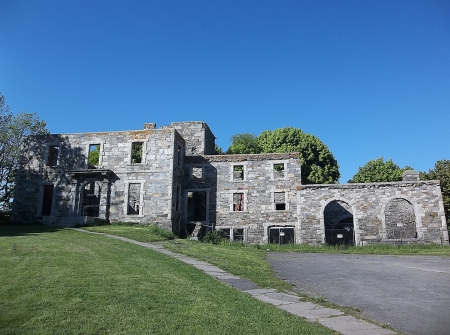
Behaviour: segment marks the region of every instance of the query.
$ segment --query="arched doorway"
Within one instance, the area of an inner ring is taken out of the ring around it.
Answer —
[[[94,181],[89,181],[83,185],[82,190],[82,195],[81,214],[82,216],[99,217],[100,207],[100,201],[101,189],[99,184]]]
[[[334,200],[327,204],[324,210],[325,236],[325,243],[333,245],[339,244],[348,245],[354,245],[354,230],[353,215],[351,212],[350,206],[345,202],[340,200]]]

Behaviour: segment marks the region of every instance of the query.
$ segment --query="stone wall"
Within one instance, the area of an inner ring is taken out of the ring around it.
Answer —
[[[448,236],[441,193],[438,181],[415,181],[413,182],[402,182],[334,185],[304,185],[298,188],[298,203],[299,229],[297,233],[297,240],[301,243],[317,244],[326,242],[325,229],[327,224],[332,228],[326,221],[326,209],[341,201],[348,208],[348,212],[353,219],[354,239],[355,245],[363,245],[372,243],[409,242],[425,242],[448,243]],[[332,221],[332,217],[327,220]]]
[[[234,230],[242,230],[244,241],[248,243],[267,243],[268,226],[296,226],[298,222],[297,214],[296,187],[300,185],[301,175],[301,168],[297,153],[290,154],[229,155],[207,156],[186,157],[186,175],[189,176],[185,184],[185,193],[198,190],[207,193],[209,210],[208,219],[211,225],[218,229]],[[203,178],[194,177],[193,172],[197,169],[203,169]],[[273,168],[278,165],[278,170]]]
[[[37,136],[30,136],[25,144],[24,157],[24,166],[19,172],[13,211],[13,221],[32,221],[42,219],[42,202],[44,185],[54,185],[51,215],[43,218],[47,223],[80,223],[78,217],[82,215],[84,185],[88,182],[96,182],[101,191],[99,219],[109,221],[131,221],[153,223],[158,223],[165,228],[172,229],[172,220],[174,201],[173,196],[174,180],[179,184],[182,177],[182,160],[184,156],[185,140],[172,128],[133,131]],[[100,145],[100,155],[97,166],[93,169],[88,169],[88,158],[90,147],[94,145]],[[139,163],[132,162],[131,151],[134,142],[142,143],[142,155]],[[49,166],[49,149],[57,146],[58,157],[55,166]],[[130,197],[138,201],[134,201],[132,206],[129,201]],[[181,154],[177,153],[179,147],[183,148]]]

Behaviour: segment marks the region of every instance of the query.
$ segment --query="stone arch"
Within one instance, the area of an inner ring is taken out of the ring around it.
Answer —
[[[99,217],[100,215],[101,186],[97,181],[90,180],[92,181],[87,181],[83,183],[80,192],[80,199],[81,197],[80,206],[80,210],[81,216]]]
[[[404,197],[392,197],[383,205],[382,212],[382,223],[385,239],[409,239],[418,237],[418,216],[416,212],[416,209],[412,201]]]
[[[355,232],[354,216],[353,214],[354,210],[348,201],[337,199],[331,199],[323,206],[322,213],[325,239],[325,243],[332,244],[342,244],[351,245],[355,244]]]

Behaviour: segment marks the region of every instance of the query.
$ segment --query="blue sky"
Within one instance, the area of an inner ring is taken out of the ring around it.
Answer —
[[[144,122],[156,122],[159,127],[175,121],[205,121],[211,126],[220,147],[227,149],[231,135],[239,133],[254,133],[289,126],[296,127],[319,138],[328,146],[340,165],[341,183],[347,182],[367,161],[381,157],[390,158],[401,167],[409,165],[420,171],[431,169],[437,160],[450,158],[448,139],[450,120],[450,1],[424,1],[322,1],[280,0],[238,1],[188,0],[126,1],[37,1],[3,0],[0,4],[0,91],[13,112],[36,112],[52,133],[63,133],[142,129]]]

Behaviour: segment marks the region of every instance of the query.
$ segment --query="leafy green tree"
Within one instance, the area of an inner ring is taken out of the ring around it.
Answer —
[[[313,135],[308,134],[297,128],[289,127],[284,127],[273,131],[267,130],[262,132],[257,138],[262,152],[267,153],[298,152],[301,164],[302,184],[325,184],[336,183],[340,177],[339,166],[335,158],[328,148],[320,139]]]
[[[412,168],[408,166],[401,168],[392,161],[392,159],[385,161],[383,157],[367,162],[363,167],[359,167],[358,172],[354,175],[352,179],[347,182],[352,183],[359,183],[382,182],[388,182],[401,181],[403,172],[407,170],[411,170]]]
[[[14,116],[10,111],[9,106],[6,105],[4,96],[0,93],[0,210],[7,211],[11,209],[12,199],[14,190],[16,174],[20,164],[21,146],[25,136],[33,134],[48,134],[45,121],[39,119],[37,115],[33,113],[27,113],[23,112]]]
[[[96,168],[99,164],[100,146],[101,145],[93,145],[90,149],[88,158],[89,168]]]
[[[444,207],[447,222],[447,226],[450,230],[450,160],[440,160],[436,162],[434,169],[430,169],[428,173],[424,172],[420,172],[420,180],[440,180],[440,185],[443,199]]]
[[[297,128],[289,127],[285,127],[272,131],[268,130],[264,131],[258,136],[246,133],[232,136],[231,140],[232,144],[228,149],[228,153],[233,154],[279,153],[295,152],[299,152],[299,157],[302,167],[302,184],[321,184],[336,183],[340,176],[338,163],[326,145],[321,142],[318,138],[312,135],[308,134]]]
[[[223,148],[220,148],[216,143],[215,145],[215,149],[214,154],[217,155],[223,155],[224,153],[222,149]]]
[[[249,133],[243,133],[239,134],[231,136],[231,145],[228,149],[227,154],[256,154],[261,152],[261,148],[259,146],[258,140],[257,136]]]

